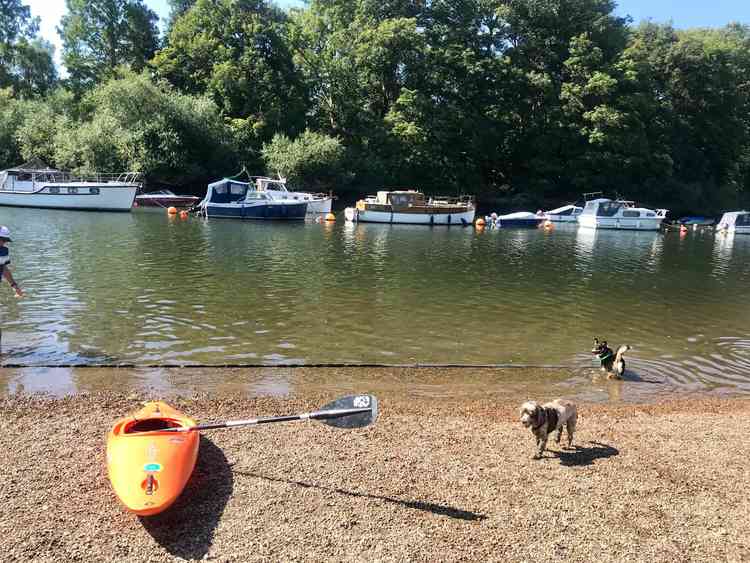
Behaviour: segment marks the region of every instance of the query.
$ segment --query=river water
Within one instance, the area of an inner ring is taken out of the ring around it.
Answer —
[[[166,365],[289,364],[499,364],[547,367],[580,379],[582,370],[593,371],[590,349],[593,336],[605,338],[613,348],[624,342],[633,347],[627,358],[631,380],[660,381],[672,389],[733,393],[750,391],[750,236],[721,236],[709,231],[679,233],[613,232],[558,228],[551,230],[490,230],[309,222],[293,224],[170,218],[156,211],[119,214],[0,208],[0,223],[11,228],[15,241],[10,244],[14,273],[27,294],[16,301],[5,284],[0,292],[4,365],[43,366],[106,364]],[[54,381],[60,373],[46,366],[39,377]],[[161,369],[151,368],[150,381],[160,379]],[[321,379],[339,377],[334,369]]]

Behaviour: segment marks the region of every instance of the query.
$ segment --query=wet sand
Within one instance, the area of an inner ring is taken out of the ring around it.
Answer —
[[[750,472],[746,457],[750,444],[747,429],[750,399],[698,399],[639,404],[607,405],[579,402],[578,450],[562,451],[555,444],[542,460],[532,460],[533,438],[517,421],[518,401],[494,397],[460,396],[413,397],[389,392],[381,397],[381,416],[376,426],[349,432],[314,423],[291,423],[251,429],[204,432],[196,471],[179,501],[165,514],[143,520],[123,510],[109,487],[104,466],[104,436],[113,420],[137,408],[145,395],[97,393],[58,398],[18,395],[0,399],[0,558],[6,561],[168,561],[186,559],[225,561],[593,561],[750,561]],[[200,421],[303,412],[329,402],[331,395],[309,393],[296,398],[231,396],[174,397],[171,402]]]

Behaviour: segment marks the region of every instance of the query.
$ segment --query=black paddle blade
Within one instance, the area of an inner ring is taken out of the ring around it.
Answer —
[[[338,399],[322,407],[316,414],[323,415],[319,418],[315,417],[316,420],[330,426],[347,429],[362,428],[368,426],[376,421],[378,414],[378,403],[376,397],[372,395],[353,395]],[[353,414],[346,414],[329,418],[325,416],[327,411],[335,411],[343,409],[367,409],[362,412],[358,412]]]

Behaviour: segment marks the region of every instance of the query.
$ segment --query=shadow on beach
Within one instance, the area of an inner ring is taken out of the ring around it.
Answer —
[[[558,452],[553,452],[560,460],[561,465],[568,466],[583,466],[592,465],[596,459],[605,459],[619,454],[619,450],[611,446],[596,442],[588,442],[592,447],[575,446],[575,450],[562,450]]]
[[[208,552],[212,544],[215,531],[233,489],[233,475],[229,464],[222,450],[205,437],[201,435],[197,464],[185,489],[173,506],[163,513],[155,516],[140,518],[143,526],[154,539],[172,555],[185,559],[202,559]]]
[[[276,482],[289,484],[305,488],[311,488],[335,493],[352,497],[379,500],[403,506],[407,508],[426,511],[438,515],[462,520],[473,521],[479,521],[487,519],[486,515],[480,514],[465,510],[449,506],[426,502],[399,499],[391,497],[356,492],[312,483],[279,478],[272,477],[252,472],[244,472],[235,470],[234,474]]]

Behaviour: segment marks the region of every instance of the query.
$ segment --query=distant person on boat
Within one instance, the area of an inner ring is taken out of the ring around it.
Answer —
[[[0,279],[5,278],[13,289],[17,298],[23,297],[23,293],[21,289],[14,279],[9,267],[10,259],[9,250],[6,245],[8,242],[12,242],[9,229],[4,226],[0,226]]]

